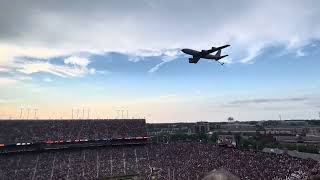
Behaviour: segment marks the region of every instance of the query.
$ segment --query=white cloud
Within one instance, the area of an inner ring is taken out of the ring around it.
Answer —
[[[133,52],[126,52],[129,54],[134,55],[132,56],[145,57],[159,56],[163,53],[159,50],[148,50],[144,49],[144,50],[139,49]]]
[[[163,61],[170,61],[176,58],[183,53],[179,50],[181,49],[160,49],[158,50],[138,50],[134,52],[125,52],[129,55],[129,59],[127,60],[134,62],[138,62],[145,59],[147,57],[157,57],[161,56],[163,59]]]
[[[90,68],[88,72],[91,74],[95,74],[96,72],[97,71],[93,68]]]
[[[69,64],[76,65],[83,67],[85,67],[91,62],[86,58],[84,58],[75,56],[71,56],[71,57],[66,58],[64,61],[65,64]]]
[[[94,71],[93,70],[89,70],[85,67],[73,67],[58,65],[51,64],[48,62],[27,62],[20,64],[16,64],[15,67],[18,72],[29,75],[30,74],[41,72],[44,72],[56,75],[56,76],[65,77],[80,77],[86,74],[90,73],[94,73]]]
[[[63,55],[72,55],[79,52],[92,52],[97,53],[114,51],[125,52],[139,56],[150,56],[162,54],[162,49],[174,49],[188,47],[198,49],[205,49],[212,46],[218,46],[227,43],[233,45],[224,51],[231,56],[232,60],[247,63],[254,59],[268,47],[273,46],[284,46],[289,51],[295,52],[302,47],[320,39],[320,26],[318,22],[320,14],[319,1],[314,0],[302,1],[283,0],[276,3],[268,0],[259,1],[249,0],[228,2],[214,1],[209,0],[198,3],[188,0],[162,1],[127,1],[124,7],[123,2],[111,1],[95,2],[83,1],[75,3],[67,1],[55,2],[45,1],[41,2],[33,1],[15,3],[11,1],[2,4],[0,8],[0,21],[1,25],[0,34],[0,65],[6,66],[17,56],[45,58]],[[68,62],[77,65],[84,65],[88,62],[77,59]],[[132,58],[135,62],[138,58]],[[170,53],[165,55],[170,57]]]
[[[153,73],[157,71],[162,65],[166,63],[165,61],[162,62],[153,67],[147,72],[152,73]]]
[[[134,56],[130,55],[132,56],[129,56],[128,61],[134,62],[138,62],[144,59],[144,57]]]
[[[50,78],[47,77],[43,79],[43,81],[47,82],[51,82],[54,81]]]
[[[305,52],[304,52],[300,49],[299,48],[296,52],[296,56],[301,57],[302,57],[306,56]]]
[[[166,63],[167,63],[174,60],[180,55],[183,54],[179,51],[181,50],[173,49],[171,50],[164,50],[161,55],[162,55],[162,62],[161,62],[155,66],[151,68],[148,72],[150,73],[154,73],[155,72],[162,66]]]
[[[247,63],[251,61],[261,53],[262,49],[262,47],[260,46],[253,46],[248,49],[248,54],[245,58],[241,59],[241,61],[239,62],[246,63]]]
[[[50,58],[64,55],[65,54],[72,53],[72,51],[65,51],[47,47],[31,46],[24,47],[24,46],[15,45],[14,43],[10,44],[6,43],[2,43],[0,39],[0,50],[1,48],[0,55],[0,63],[3,67],[0,69],[6,69],[6,66],[9,64],[13,61],[14,61],[15,57],[25,57],[42,58],[47,59],[45,58]]]

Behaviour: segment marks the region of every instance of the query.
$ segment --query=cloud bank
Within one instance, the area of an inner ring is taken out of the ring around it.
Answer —
[[[157,55],[162,54],[169,49],[177,49],[187,47],[198,49],[203,49],[228,43],[232,45],[226,52],[230,55],[230,61],[246,63],[250,62],[269,47],[280,47],[289,52],[296,52],[298,57],[304,55],[300,49],[316,40],[320,40],[320,24],[318,20],[320,16],[320,2],[315,0],[300,1],[296,0],[284,0],[276,2],[266,0],[260,1],[249,0],[237,1],[216,1],[206,0],[199,3],[190,0],[138,1],[103,1],[95,2],[79,0],[77,1],[30,1],[26,2],[16,1],[10,1],[2,2],[0,9],[0,66],[7,67],[15,58],[23,56],[37,58],[48,58],[67,55],[71,56],[79,52],[100,53],[114,51],[142,56],[146,54]],[[89,63],[80,59],[69,59],[67,64],[71,64],[83,66]],[[168,60],[164,61],[148,71],[154,72]],[[48,71],[52,72],[50,65],[42,64],[42,66],[47,66]],[[23,69],[22,72],[30,72]]]
[[[239,100],[230,102],[230,104],[235,105],[252,104],[271,103],[279,103],[284,102],[288,103],[293,102],[299,102],[308,100],[308,98],[273,98],[267,99],[267,98],[265,99],[257,99],[243,100]]]

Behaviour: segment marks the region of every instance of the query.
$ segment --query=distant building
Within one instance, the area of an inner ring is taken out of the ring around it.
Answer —
[[[320,127],[308,127],[308,130],[306,136],[320,136]]]
[[[314,144],[319,145],[320,143],[320,137],[318,136],[302,136],[296,135],[298,136],[274,136],[277,142],[282,143],[290,143],[294,144],[297,143],[310,144]]]
[[[304,120],[286,120],[282,123],[292,126],[303,126],[307,125],[307,122]]]
[[[227,123],[229,124],[225,124],[221,125],[219,130],[217,131],[224,132],[236,133],[239,132],[248,132],[255,133],[257,129],[255,125],[240,123]]]
[[[281,134],[294,135],[298,135],[296,134],[302,135],[306,134],[307,130],[305,127],[296,127],[292,126],[288,127],[283,127],[280,126],[276,127],[265,127],[264,130],[265,128],[265,133],[268,134]]]
[[[195,125],[195,133],[200,134],[207,134],[210,130],[209,122],[200,121],[202,122],[197,122]]]
[[[149,135],[152,136],[158,135],[161,134],[172,134],[185,133],[190,134],[194,127],[194,123],[161,123],[157,124],[147,124],[147,130]]]

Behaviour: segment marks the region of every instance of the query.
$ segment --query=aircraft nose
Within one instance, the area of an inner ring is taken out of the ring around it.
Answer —
[[[181,51],[185,53],[186,51],[186,49],[182,49]]]

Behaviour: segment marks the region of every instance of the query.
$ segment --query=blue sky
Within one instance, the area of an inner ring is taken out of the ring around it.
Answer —
[[[91,118],[119,117],[119,110],[129,110],[129,117],[146,117],[148,122],[192,122],[201,120],[214,121],[224,121],[231,115],[237,120],[253,120],[278,119],[279,115],[286,119],[317,118],[320,110],[320,60],[320,25],[318,21],[320,14],[316,1],[288,1],[283,0],[276,5],[267,1],[243,1],[236,3],[206,2],[206,7],[200,4],[195,4],[190,1],[139,1],[133,4],[129,1],[125,5],[115,1],[90,3],[86,1],[79,1],[75,4],[69,2],[17,3],[5,3],[0,9],[0,22],[4,27],[0,32],[0,109],[0,118],[20,117],[20,109],[23,108],[23,118],[26,118],[29,109],[29,117],[33,117],[34,109],[38,109],[36,116],[40,118],[70,118],[72,109],[90,111]],[[223,50],[223,54],[230,54],[224,60],[227,65],[221,66],[215,62],[204,60],[196,64],[188,64],[188,57],[179,51],[184,48],[204,49],[230,43],[230,48]]]

